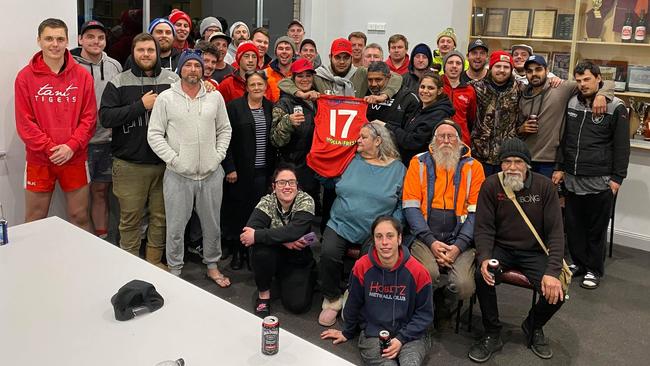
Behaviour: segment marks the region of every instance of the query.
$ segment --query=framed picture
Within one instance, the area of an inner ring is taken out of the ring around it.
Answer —
[[[479,36],[483,34],[484,28],[484,21],[485,17],[484,10],[482,7],[473,7],[472,20],[472,35],[477,36]]]
[[[544,9],[535,9],[533,13],[533,22],[531,36],[533,38],[545,38],[552,39],[554,35],[556,17],[557,15],[557,9],[550,10]]]
[[[553,52],[551,56],[551,71],[557,76],[562,79],[567,80],[569,75],[568,74],[571,56],[570,53],[564,52]]]
[[[485,27],[484,32],[486,36],[504,36],[506,35],[508,20],[508,9],[504,8],[488,8],[486,12],[485,23]]]
[[[638,92],[650,93],[650,66],[630,66],[628,69],[628,90]]]
[[[568,40],[572,39],[573,34],[574,22],[575,17],[574,14],[557,14],[557,20],[555,30],[555,39]]]
[[[510,9],[509,12],[507,34],[508,37],[528,37],[530,30],[530,25],[531,13],[532,13],[530,9]]]
[[[590,61],[597,65],[599,65],[601,73],[602,80],[611,80],[615,82],[615,91],[625,91],[626,87],[626,83],[628,76],[628,62],[624,61],[592,59],[588,61]]]

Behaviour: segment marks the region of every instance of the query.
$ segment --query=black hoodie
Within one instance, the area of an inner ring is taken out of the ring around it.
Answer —
[[[414,93],[417,94],[419,86],[420,78],[415,74],[414,65],[415,49],[421,46],[428,52],[423,54],[428,57],[430,65],[433,60],[432,52],[429,46],[423,43],[414,46],[412,50],[410,56],[410,62],[408,68],[408,72],[405,74],[403,76],[402,88],[405,88]],[[416,53],[422,53],[421,51]]]
[[[151,91],[158,94],[169,88],[171,84],[179,79],[178,75],[168,70],[161,68],[160,58],[158,56],[153,76],[146,76],[144,71],[134,62],[132,68],[119,74],[107,84],[101,99],[100,118],[102,126],[106,128],[112,128],[112,140],[111,144],[113,156],[126,161],[139,164],[163,164],[162,160],[153,152],[147,141],[148,124],[150,112],[146,110],[141,99],[143,95]]]
[[[394,135],[404,164],[407,166],[413,156],[421,152],[427,151],[432,138],[435,125],[442,120],[446,118],[450,118],[455,112],[451,102],[446,94],[442,93],[433,104],[425,108],[420,105],[420,107],[413,117],[402,127],[395,124],[386,123],[386,126]]]

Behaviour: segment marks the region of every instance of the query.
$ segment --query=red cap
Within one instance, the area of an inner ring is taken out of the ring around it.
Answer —
[[[347,53],[351,55],[352,55],[352,45],[350,41],[344,38],[338,38],[333,41],[331,45],[331,49],[330,54],[331,56],[335,56],[341,53]]]
[[[175,24],[178,20],[182,19],[188,22],[188,23],[191,28],[192,24],[192,23],[191,19],[188,14],[178,9],[173,9],[170,15],[169,14],[169,19],[172,24]]]
[[[240,60],[244,53],[253,51],[258,58],[259,60],[259,55],[257,47],[250,41],[247,41],[242,43],[238,46],[235,59],[238,65]]]
[[[297,74],[305,71],[309,71],[313,73],[315,73],[312,62],[308,60],[303,58],[298,59],[292,63],[290,70],[292,74]]]
[[[502,50],[501,50],[493,52],[490,56],[489,67],[490,68],[492,68],[495,63],[500,62],[505,62],[509,63],[511,67],[514,67],[513,61],[512,57],[510,53]]]

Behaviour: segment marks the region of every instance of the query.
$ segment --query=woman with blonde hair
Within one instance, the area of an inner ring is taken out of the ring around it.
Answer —
[[[403,181],[406,170],[388,130],[378,122],[369,122],[362,127],[357,142],[357,153],[336,184],[336,198],[331,210],[331,215],[323,235],[319,274],[321,290],[324,296],[322,311],[319,317],[319,325],[332,326],[336,321],[337,314],[342,307],[340,282],[343,268],[343,260],[347,247],[356,244],[362,244],[371,236],[370,227],[375,218],[382,215],[392,215],[401,220],[401,196]]]

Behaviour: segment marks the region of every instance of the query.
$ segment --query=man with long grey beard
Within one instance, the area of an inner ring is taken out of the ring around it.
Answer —
[[[428,152],[421,153],[412,158],[405,179],[403,191],[403,211],[412,232],[416,237],[410,249],[412,254],[430,273],[434,289],[445,286],[444,297],[436,296],[438,316],[445,317],[445,299],[447,303],[455,303],[459,300],[467,300],[474,293],[475,251],[473,247],[474,217],[480,188],[485,178],[481,164],[471,157],[469,148],[460,139],[460,126],[451,120],[444,120],[436,126]]]
[[[487,177],[480,191],[477,207],[474,234],[478,267],[475,275],[476,291],[480,306],[485,334],[469,351],[469,359],[479,363],[488,361],[493,353],[504,348],[500,336],[502,327],[499,321],[495,283],[495,279],[488,270],[489,259],[497,259],[502,270],[516,269],[522,272],[541,295],[520,327],[533,353],[543,359],[551,358],[553,353],[542,329],[563,304],[564,296],[559,278],[564,252],[564,235],[561,211],[556,188],[549,178],[531,171],[531,155],[526,144],[515,137],[502,144],[499,156],[502,172]],[[516,199],[549,251],[547,256],[515,205],[508,197],[504,188],[510,188],[514,193]]]

